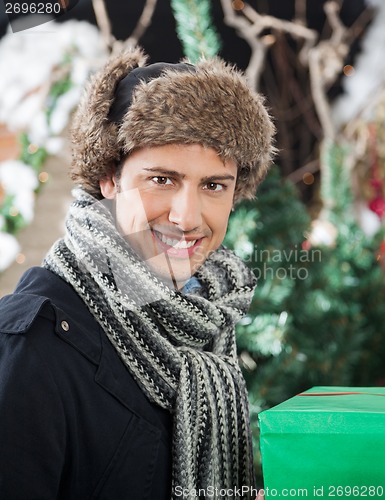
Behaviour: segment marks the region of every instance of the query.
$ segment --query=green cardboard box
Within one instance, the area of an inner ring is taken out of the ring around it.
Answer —
[[[264,481],[265,497],[295,497],[318,498],[322,497],[334,499],[352,497],[385,498],[385,388],[315,387],[259,414],[260,440]]]

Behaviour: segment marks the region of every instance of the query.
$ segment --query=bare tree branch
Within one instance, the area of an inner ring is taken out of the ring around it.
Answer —
[[[247,41],[252,51],[250,62],[246,71],[246,75],[251,85],[256,89],[262,71],[268,46],[266,38],[260,35],[267,29],[271,29],[285,32],[290,34],[294,37],[300,38],[305,42],[300,54],[301,59],[307,60],[307,56],[310,49],[315,44],[317,36],[316,32],[300,24],[266,15],[261,15],[249,5],[245,3],[240,16],[234,11],[231,0],[221,0],[222,7],[224,14],[224,22],[237,30],[239,35]]]
[[[258,88],[259,78],[263,68],[265,60],[265,56],[267,51],[267,46],[258,38],[257,38],[252,30],[253,25],[248,20],[237,15],[233,8],[231,0],[221,0],[222,9],[224,14],[224,22],[229,26],[234,28],[242,38],[244,38],[251,48],[251,55],[248,67],[247,67],[245,74],[251,88]]]
[[[141,15],[135,28],[129,38],[125,41],[125,45],[135,46],[139,41],[151,23],[155,8],[157,4],[157,0],[147,0]]]
[[[318,36],[316,32],[297,22],[283,20],[267,15],[261,15],[249,5],[245,4],[239,16],[232,7],[231,0],[222,0],[222,6],[225,16],[225,23],[235,27],[239,33],[249,44],[252,50],[252,56],[246,73],[250,82],[256,83],[259,79],[267,48],[261,35],[266,28],[290,34],[292,37],[302,39],[304,43],[299,55],[301,62],[309,67],[312,95],[325,137],[333,138],[335,133],[327,98],[327,85],[335,80],[341,69],[348,50],[346,42],[347,29],[342,23],[339,17],[340,5],[335,1],[328,1],[325,5],[325,12],[332,31],[331,37],[327,40],[316,43]],[[300,0],[297,0],[296,8],[301,10],[303,16],[304,7]]]
[[[127,47],[137,45],[137,44],[144,33],[151,23],[157,2],[157,0],[147,0],[141,15],[134,30],[129,38],[124,41],[117,40],[112,34],[111,25],[105,5],[105,0],[92,0],[93,7],[95,14],[96,20],[106,46],[112,54],[116,53]]]
[[[330,41],[333,45],[337,46],[343,43],[346,35],[347,29],[342,23],[339,16],[340,8],[339,4],[335,1],[329,1],[325,3],[324,8],[329,24],[332,29],[332,35]]]
[[[314,159],[316,160],[313,160],[289,174],[286,178],[294,183],[297,183],[303,180],[303,176],[308,173],[312,173],[311,174],[315,173],[319,171],[320,165],[319,159]]]
[[[92,3],[97,23],[102,35],[104,41],[107,48],[110,50],[115,42],[116,41],[112,34],[111,25],[105,5],[104,0],[92,0]]]
[[[289,33],[296,37],[308,39],[314,42],[317,36],[316,32],[306,27],[293,22],[267,15],[261,15],[246,3],[242,11],[242,12],[246,18],[250,20],[253,24],[253,31],[257,36],[263,29],[270,28]]]
[[[306,21],[307,19],[306,15],[307,9],[306,0],[295,0],[295,20],[298,24],[302,25],[306,25]]]
[[[322,126],[325,138],[333,140],[335,136],[335,128],[331,116],[330,108],[327,97],[327,85],[335,81],[343,66],[345,58],[348,52],[348,47],[345,41],[348,29],[341,22],[339,16],[339,5],[334,1],[328,1],[325,5],[325,12],[332,30],[332,34],[330,39],[321,42],[310,50],[308,62],[309,66],[312,93],[317,112]]]

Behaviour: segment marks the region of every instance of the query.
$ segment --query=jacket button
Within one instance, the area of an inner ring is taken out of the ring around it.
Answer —
[[[68,332],[70,328],[70,327],[67,321],[63,320],[61,323],[61,328],[66,332]]]

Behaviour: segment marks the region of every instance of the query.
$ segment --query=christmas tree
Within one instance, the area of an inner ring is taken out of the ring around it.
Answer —
[[[313,53],[320,63],[318,68],[313,67],[313,85],[324,137],[318,148],[321,175],[317,214],[312,220],[309,209],[292,183],[283,179],[278,166],[273,167],[259,189],[255,200],[241,203],[231,215],[225,245],[235,251],[251,268],[259,280],[248,315],[237,326],[237,342],[240,360],[248,386],[257,473],[261,477],[258,435],[257,414],[315,385],[372,386],[385,384],[383,321],[385,314],[385,254],[384,231],[381,227],[373,234],[369,234],[357,223],[351,178],[353,157],[351,144],[334,133],[325,91],[325,87],[343,62],[344,27],[337,22],[336,11],[328,12],[338,35],[331,38],[329,45],[320,44]],[[194,41],[193,31],[204,37],[198,18],[184,15],[194,0],[173,0],[174,9],[178,8],[177,21],[186,52]],[[316,73],[330,58],[331,53],[333,57],[331,72]],[[206,4],[206,19],[209,12]]]
[[[248,263],[258,278],[258,284],[249,313],[237,327],[237,344],[249,392],[256,464],[260,465],[257,420],[257,412],[275,405],[314,385],[371,386],[385,383],[383,327],[385,308],[384,272],[380,264],[382,235],[379,231],[376,238],[368,238],[352,219],[346,199],[332,208],[329,219],[319,219],[311,223],[308,211],[291,183],[280,178],[278,169],[274,168],[261,187],[255,201],[242,203],[231,217],[225,243]],[[346,187],[338,178],[339,167],[344,158],[339,148],[332,147],[328,159],[332,164],[334,187],[346,193]]]

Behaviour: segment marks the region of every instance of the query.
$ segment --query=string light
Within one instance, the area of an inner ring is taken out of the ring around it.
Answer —
[[[243,10],[245,6],[244,2],[241,0],[233,0],[232,2],[232,6],[234,10],[239,11]]]
[[[29,154],[33,154],[37,152],[38,148],[39,147],[35,144],[31,143],[30,145],[29,143],[27,150]]]
[[[24,254],[20,253],[16,256],[15,262],[16,261],[17,264],[23,264],[25,262],[26,258],[26,256]]]
[[[305,172],[302,179],[304,183],[304,184],[308,185],[312,185],[313,184],[315,180],[314,175],[309,172]]]
[[[9,214],[11,217],[15,217],[19,215],[19,212],[17,208],[15,207],[11,207],[9,210]]]
[[[345,65],[343,69],[343,72],[345,76],[352,76],[355,72],[355,70],[353,66],[351,65]]]
[[[275,36],[271,34],[268,34],[264,36],[263,35],[262,40],[266,47],[267,46],[271,46],[276,42],[276,38]]]
[[[43,171],[44,172],[40,172],[38,177],[40,182],[42,183],[46,183],[47,182],[49,178],[49,174],[48,173]]]

